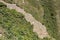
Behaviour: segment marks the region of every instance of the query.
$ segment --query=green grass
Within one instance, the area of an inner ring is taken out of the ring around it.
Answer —
[[[23,5],[22,0],[20,0],[16,2],[15,2],[12,0],[12,2],[16,4],[18,6],[22,8],[27,12],[31,14],[32,14],[33,17],[37,20],[41,22],[43,22],[43,14],[45,14],[41,12],[41,8],[42,8],[40,4],[41,3],[37,1],[36,3],[36,0],[25,0],[25,3]],[[7,1],[6,0],[6,2],[7,2]],[[9,1],[8,0],[8,2],[9,2]]]
[[[42,23],[43,21],[43,14],[45,14],[41,12],[44,11],[40,9],[42,8],[39,2],[36,2],[36,0],[25,0],[25,4],[23,8],[24,8],[25,11],[31,14],[32,14],[32,15],[34,18]],[[34,2],[33,3],[33,1],[34,1]],[[29,3],[26,3],[27,2]]]
[[[1,38],[0,36],[0,40],[40,40],[37,35],[37,34],[33,32],[33,27],[29,22],[28,23],[24,17],[25,16],[13,9],[11,10],[5,7],[0,7],[0,28],[2,28],[3,32],[2,30],[3,34]],[[3,36],[4,36],[4,37],[3,38]]]
[[[59,40],[58,35],[58,29],[56,28],[58,28],[56,20],[58,19],[56,19],[56,15],[55,8],[56,8],[54,4],[53,0],[38,0],[40,1],[34,0],[25,0],[25,1],[24,5],[22,2],[17,2],[16,5],[22,8],[27,12],[31,14],[32,14],[32,15],[35,19],[39,21],[45,25],[50,36],[51,36],[57,40]],[[42,5],[44,13],[41,13],[41,9],[40,11]],[[47,38],[44,38],[46,39],[42,39],[45,40],[51,40]],[[19,1],[20,1],[21,0],[19,0]],[[12,2],[13,2],[13,1],[12,0]],[[43,16],[43,14],[44,14],[44,15]]]
[[[58,36],[57,38],[58,35],[58,28],[57,23],[56,19],[57,21],[56,17],[55,6],[53,3],[55,3],[51,0],[50,1],[48,0],[46,1],[42,0],[44,1],[41,0],[41,3],[44,8],[45,12],[44,10],[44,17],[43,15],[44,19],[44,23],[46,26],[48,33],[54,38],[56,38],[56,40],[58,40]],[[48,1],[48,2],[47,3],[47,1]]]

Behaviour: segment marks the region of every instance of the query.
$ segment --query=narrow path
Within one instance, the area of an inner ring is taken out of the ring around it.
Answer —
[[[14,9],[18,12],[22,13],[25,17],[25,19],[33,25],[33,32],[36,32],[37,33],[39,38],[49,37],[47,36],[49,36],[46,30],[46,27],[39,22],[40,21],[35,20],[35,19],[31,14],[24,11],[24,9],[20,9],[22,8],[16,6],[16,4],[10,4],[3,1],[0,1],[7,5],[7,8]]]

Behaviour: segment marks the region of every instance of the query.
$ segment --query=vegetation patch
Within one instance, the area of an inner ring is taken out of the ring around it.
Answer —
[[[5,7],[0,7],[0,29],[2,27],[3,30],[2,32],[3,32],[3,34],[1,33],[2,36],[0,37],[0,40],[41,40],[38,38],[37,34],[33,32],[33,26],[29,22],[26,21],[26,19],[24,18],[24,15],[21,14],[22,14],[13,9],[12,10]],[[1,32],[1,31],[0,32]]]
[[[44,18],[44,23],[46,26],[48,33],[54,38],[56,38],[56,40],[58,40],[58,36],[57,38],[58,35],[58,31],[57,27],[58,29],[57,23],[56,19],[57,21],[56,17],[55,6],[53,3],[55,2],[51,0],[50,1],[48,0],[41,0],[41,3],[44,8],[44,13],[43,20]]]
[[[43,9],[41,12],[41,8],[42,8],[40,4],[41,3],[36,0],[24,0],[24,4],[22,0],[15,1],[17,0],[13,1],[13,0],[11,1],[16,4],[18,6],[22,8],[28,13],[32,14],[33,17],[37,20],[43,23],[43,14],[45,13],[42,13]],[[7,1],[3,0],[6,2],[7,2]],[[10,1],[8,1],[8,2],[9,2]]]
[[[18,6],[24,9],[26,12],[31,13],[34,18],[39,21],[46,26],[48,32],[50,36],[51,36],[57,40],[60,40],[59,38],[60,36],[58,38],[58,29],[56,28],[58,28],[56,20],[58,19],[56,19],[56,15],[55,8],[56,8],[54,4],[54,1],[52,0],[38,0],[40,1],[34,0],[25,0],[25,3],[23,5],[22,1],[19,0],[19,2],[15,1],[17,2],[13,1],[12,2],[14,3]],[[44,12],[45,13],[41,13],[41,9],[40,11],[41,6],[39,5],[42,5]],[[50,40],[52,39],[45,38],[42,40]]]

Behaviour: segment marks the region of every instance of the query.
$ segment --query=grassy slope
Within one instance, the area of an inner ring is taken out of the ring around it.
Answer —
[[[31,13],[35,18],[37,20],[41,22],[44,22],[42,21],[43,19],[43,14],[45,13],[42,13],[41,8],[42,8],[39,2],[35,0],[25,0],[25,3],[23,5],[22,0],[17,0],[16,2],[12,1],[11,4],[12,2],[18,4],[16,5],[22,8],[24,8],[25,11]],[[7,2],[10,2],[6,0],[4,0]]]
[[[3,31],[2,32],[3,33],[3,36],[2,37],[0,37],[0,40],[40,40],[37,35],[33,32],[33,28],[31,24],[25,20],[24,16],[21,14],[15,11],[13,8],[11,11],[10,9],[6,8],[6,6],[3,7],[3,6],[2,7],[0,6],[0,28],[2,28]],[[5,36],[3,37],[3,36]],[[4,5],[4,4],[3,4]]]
[[[58,40],[59,40],[57,37],[58,33],[57,35],[58,30],[57,29],[56,18],[56,14],[54,5],[52,0],[42,0],[38,1],[34,0],[25,0],[25,4],[22,3],[21,0],[17,0],[19,1],[14,3],[18,4],[16,5],[23,8],[26,9],[24,10],[30,13],[39,21],[45,24],[48,32],[50,35]],[[40,8],[42,7],[40,6],[41,4],[44,9],[44,13],[42,14]],[[44,17],[43,15],[44,14]]]
[[[60,31],[60,4],[60,0],[57,0],[56,3],[57,7],[56,10],[58,10],[57,15],[58,15],[57,19],[58,31],[59,31]],[[60,32],[58,34],[58,36],[59,40],[60,40]]]
[[[48,0],[48,3],[47,0],[43,1],[41,1],[42,5],[43,6],[45,11],[44,12],[44,19],[45,21],[44,22],[47,28],[49,34],[54,38],[56,38],[56,40],[60,40],[58,37],[58,31],[57,20],[56,22],[57,18],[56,20],[56,14],[55,10],[56,6],[54,5],[54,1],[50,0],[51,1]]]

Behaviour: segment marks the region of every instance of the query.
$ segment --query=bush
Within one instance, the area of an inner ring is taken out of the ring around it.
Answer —
[[[1,2],[0,3],[0,7],[8,7],[6,5]]]

